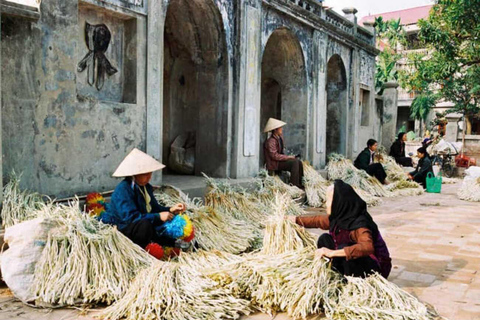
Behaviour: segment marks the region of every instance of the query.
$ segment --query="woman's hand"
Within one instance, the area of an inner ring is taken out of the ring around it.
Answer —
[[[290,221],[291,222],[295,224],[296,222],[296,216],[288,215],[287,216],[286,214],[285,219]]]
[[[329,258],[333,258],[334,250],[331,250],[327,248],[323,247],[321,248],[316,250],[314,255],[320,258],[325,257]]]
[[[179,203],[170,208],[170,212],[177,214],[184,212],[186,209],[186,205],[181,203]]]
[[[408,173],[406,174],[408,179],[411,180],[413,180],[413,176],[410,174]]]
[[[159,214],[160,216],[160,220],[164,222],[172,220],[174,216],[171,212],[166,212],[167,211],[163,212],[160,212]]]

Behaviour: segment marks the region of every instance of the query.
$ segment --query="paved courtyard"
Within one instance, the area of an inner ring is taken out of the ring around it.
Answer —
[[[382,232],[392,255],[394,267],[389,279],[421,300],[434,306],[442,316],[451,320],[461,320],[480,319],[480,203],[472,203],[459,200],[456,196],[457,185],[443,185],[442,194],[426,194],[416,197],[384,199],[382,205],[370,209]],[[66,309],[50,311],[34,309],[24,306],[13,298],[7,289],[0,290],[0,319],[58,320],[77,319],[93,319],[94,313],[80,316],[78,310]],[[258,314],[245,318],[258,320],[271,319],[268,315]],[[285,315],[281,314],[274,319],[289,319]]]

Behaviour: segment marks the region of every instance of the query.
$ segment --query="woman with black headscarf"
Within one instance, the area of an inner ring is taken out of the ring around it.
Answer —
[[[367,211],[366,203],[356,193],[351,186],[340,180],[336,180],[333,186],[329,187],[327,194],[327,215],[321,215],[309,217],[288,217],[293,221],[307,228],[321,228],[330,232],[321,236],[318,241],[316,254],[332,259],[332,266],[339,272],[345,275],[363,277],[376,272],[387,278],[392,268],[389,252],[375,222]]]
[[[398,136],[397,140],[393,143],[390,149],[390,154],[388,154],[394,158],[395,158],[396,162],[402,166],[411,167],[413,166],[411,157],[405,157],[405,142],[407,137],[406,133],[402,132],[397,135]]]

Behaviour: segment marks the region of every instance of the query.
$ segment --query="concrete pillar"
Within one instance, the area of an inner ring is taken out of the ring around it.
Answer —
[[[446,140],[450,142],[455,142],[457,141],[459,132],[458,123],[461,118],[461,115],[454,114],[450,114],[446,116],[447,121],[445,139]]]
[[[260,148],[258,143],[260,134],[261,74],[261,29],[262,23],[261,6],[258,4],[255,6],[248,2],[242,2],[240,30],[240,47],[238,61],[239,61],[238,92],[238,107],[234,114],[234,135],[233,152],[231,172],[232,177],[237,178],[253,176],[258,173]]]
[[[2,112],[3,108],[2,97],[2,78],[1,74],[2,66],[1,68],[2,63],[2,59],[1,54],[2,49],[1,44],[2,44],[1,33],[1,3],[0,5],[0,189],[0,203],[2,203],[3,199],[3,157],[2,138],[3,140],[2,133],[3,129],[2,128]],[[0,207],[1,209],[1,204]]]
[[[310,150],[310,158],[314,167],[318,169],[324,167],[326,163],[326,127],[327,107],[326,80],[327,48],[328,37],[327,34],[317,30],[314,30],[313,39],[312,79],[313,85],[312,113],[311,126],[311,139],[313,146]]]
[[[356,14],[358,11],[356,8],[352,7],[347,7],[349,8],[345,8],[341,11],[343,11],[345,15],[345,18],[354,23],[354,32],[356,35],[357,31],[357,19]]]
[[[397,109],[398,111],[398,90],[397,92],[398,83],[394,82],[388,82],[384,84],[384,95],[383,93],[384,101],[383,121],[382,134],[382,145],[388,149],[394,141],[396,137]]]
[[[165,20],[163,6],[163,1],[149,1],[148,6],[147,33],[147,88],[146,93],[147,97],[146,102],[147,106],[146,152],[157,160],[162,161],[163,109],[163,80],[164,58],[164,26]],[[152,176],[152,183],[158,185],[161,181],[162,174],[158,173]]]
[[[348,7],[341,10],[344,12],[345,16],[345,18],[354,23],[357,24],[357,19],[356,14],[358,11],[356,8],[352,7]]]
[[[349,143],[351,147],[346,150],[348,150],[347,155],[351,158],[355,158],[359,150],[359,143],[360,133],[361,117],[360,100],[359,102],[360,94],[360,54],[358,49],[354,48],[352,51],[352,62],[351,66],[352,70],[352,80],[351,78],[352,86],[352,97],[349,99],[353,101],[353,103],[351,106],[351,111],[353,111],[348,113],[353,117],[349,122],[349,134],[348,134],[350,142]]]
[[[364,23],[363,21],[363,26],[368,30],[374,35],[373,39],[373,43],[375,46],[376,40],[376,31],[375,27],[376,25],[374,21],[365,21]]]

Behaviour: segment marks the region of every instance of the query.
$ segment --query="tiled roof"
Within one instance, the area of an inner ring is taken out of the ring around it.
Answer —
[[[417,24],[418,20],[427,18],[431,9],[433,5],[424,6],[418,7],[402,10],[396,11],[377,14],[364,17],[360,20],[360,25],[363,25],[363,22],[368,21],[374,21],[376,17],[382,16],[384,21],[392,20],[393,19],[398,20],[400,17],[402,25],[406,25]]]

